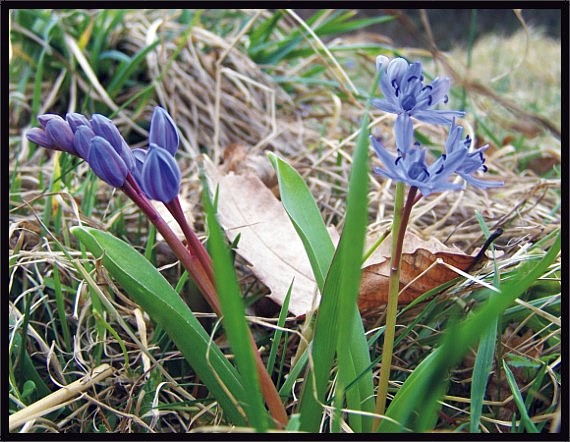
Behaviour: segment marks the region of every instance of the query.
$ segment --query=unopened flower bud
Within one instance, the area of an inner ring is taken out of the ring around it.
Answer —
[[[54,143],[52,139],[43,128],[35,127],[26,131],[26,136],[28,140],[36,144],[45,148],[52,149],[54,148]]]
[[[95,174],[105,182],[114,187],[122,187],[128,173],[128,169],[124,161],[113,146],[104,138],[100,136],[96,136],[92,138],[88,156],[88,163]]]
[[[55,114],[51,114],[47,113],[49,114],[43,114],[38,116],[37,118],[40,124],[45,128],[48,121],[52,120],[53,119],[62,119],[59,115]]]
[[[66,116],[66,120],[69,124],[72,131],[75,133],[79,127],[83,126],[87,126],[91,129],[91,124],[87,118],[83,114],[77,113],[68,113]]]
[[[91,121],[91,125],[95,135],[100,136],[105,139],[114,147],[116,152],[120,155],[129,170],[132,170],[134,163],[130,149],[113,122],[105,116],[98,114],[93,114]]]
[[[147,150],[139,148],[134,148],[136,149],[132,149],[132,153],[134,161],[134,166],[132,170],[133,175],[138,184],[142,187],[141,182],[142,169],[147,155]]]
[[[166,110],[159,106],[156,106],[153,112],[149,134],[149,144],[155,144],[165,149],[174,157],[179,145],[179,137],[177,128],[171,117]]]
[[[45,128],[46,133],[52,138],[55,149],[61,150],[69,153],[76,154],[73,142],[74,140],[74,135],[68,123],[60,117],[56,118],[53,118],[47,121]]]
[[[144,163],[141,174],[140,183],[143,190],[148,197],[152,199],[167,203],[173,200],[179,193],[181,178],[181,173],[178,164],[172,155],[165,149],[155,144],[151,144]]]
[[[86,125],[83,125],[78,127],[75,133],[74,138],[74,146],[76,151],[81,158],[87,160],[91,144],[91,141],[95,135],[91,127]]]

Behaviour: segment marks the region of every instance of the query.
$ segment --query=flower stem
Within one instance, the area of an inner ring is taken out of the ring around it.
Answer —
[[[189,251],[198,257],[203,267],[212,281],[214,280],[214,276],[211,259],[205,248],[189,225],[182,209],[178,196],[176,196],[173,200],[167,203],[164,203],[166,207],[180,226],[186,238]]]
[[[127,179],[122,189],[141,209],[161,234],[172,250],[187,270],[192,278],[195,282],[216,314],[219,316],[221,311],[214,284],[199,260],[198,256],[190,252],[183,244],[150,202],[133,184],[130,179]]]
[[[122,189],[141,209],[162,235],[180,261],[185,267],[203,295],[218,317],[222,316],[218,297],[213,276],[211,261],[209,256],[201,243],[191,230],[186,222],[180,224],[184,231],[184,223],[188,231],[183,233],[188,237],[196,239],[192,246],[187,248],[183,244],[150,202],[143,194],[130,173]],[[254,354],[256,367],[260,381],[262,392],[268,408],[272,416],[281,428],[285,427],[288,421],[288,417],[280,397],[258,351],[254,338],[250,331],[249,335]],[[176,219],[181,213],[184,218],[182,210],[174,207],[174,211],[178,215],[172,214]]]
[[[390,272],[388,302],[386,312],[386,321],[383,344],[382,357],[375,412],[379,415],[383,415],[385,411],[392,358],[395,333],[398,299],[398,295],[400,287],[400,277],[401,259],[403,244],[405,233],[412,207],[416,201],[417,187],[410,187],[405,206],[404,201],[405,184],[402,182],[397,182],[396,189],[394,215],[392,227],[392,238]],[[373,431],[377,431],[381,419],[377,417],[373,423]]]

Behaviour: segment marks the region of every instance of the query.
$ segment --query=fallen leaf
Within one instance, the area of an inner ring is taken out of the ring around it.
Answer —
[[[231,242],[240,234],[237,253],[250,263],[252,272],[272,291],[268,297],[281,306],[293,279],[294,283],[289,309],[296,317],[310,311],[318,300],[317,289],[309,261],[301,241],[281,203],[264,183],[248,169],[243,176],[230,171],[225,175],[205,156],[203,162],[212,193],[218,185],[218,218]],[[409,303],[425,292],[457,277],[458,273],[441,263],[442,261],[463,271],[474,265],[475,257],[448,247],[435,239],[423,240],[409,232],[404,243],[400,279],[400,290],[404,289],[398,299],[400,304]],[[364,316],[373,314],[387,303],[390,268],[390,240],[388,237],[364,263],[358,301],[359,308]],[[244,160],[244,150],[237,144],[231,147],[224,170],[233,169]],[[338,233],[329,229],[334,243],[338,242]]]
[[[231,172],[222,176],[210,159],[204,156],[203,164],[212,193],[218,185],[218,202],[217,211],[219,221],[231,242],[240,234],[236,252],[249,263],[252,271],[272,292],[267,296],[281,306],[292,282],[294,283],[288,310],[295,316],[303,315],[313,309],[313,305],[317,305],[319,295],[310,264],[302,243],[281,203],[262,181],[254,175],[237,175]]]
[[[407,232],[404,244],[401,265],[398,304],[407,304],[426,292],[459,276],[457,272],[444,265],[442,261],[463,271],[468,270],[475,262],[475,257],[448,247],[434,238],[427,241]],[[359,309],[363,315],[371,315],[387,304],[390,270],[390,251],[391,241],[389,236],[366,262],[363,269],[358,302]]]

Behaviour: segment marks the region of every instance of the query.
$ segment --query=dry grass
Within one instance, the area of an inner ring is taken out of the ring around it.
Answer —
[[[305,177],[327,223],[342,227],[351,157],[364,101],[345,83],[341,94],[324,86],[292,85],[287,92],[246,55],[243,32],[234,27],[223,37],[199,26],[189,29],[164,11],[130,10],[124,20],[128,25],[110,39],[133,54],[157,38],[162,41],[146,58],[148,81],[156,81],[155,100],[170,111],[182,132],[181,165],[183,173],[182,193],[194,208],[192,212],[198,232],[203,234],[198,157],[204,153],[220,164],[228,147],[238,143],[246,146],[250,166],[261,174],[272,174],[263,153],[271,150],[286,158]],[[529,155],[560,166],[560,142],[549,128],[534,123],[545,117],[560,127],[560,66],[555,63],[561,45],[531,31],[527,54],[523,58],[524,32],[506,40],[492,36],[480,41],[473,52],[474,66],[468,71],[457,61],[465,59],[464,50],[457,48],[447,60],[464,83],[477,115],[500,133],[501,144],[492,143],[487,162],[490,172],[503,178],[505,187],[485,192],[471,189],[433,196],[420,201],[412,214],[411,229],[420,236],[435,237],[470,253],[485,241],[474,215],[479,210],[491,229],[502,227],[505,231],[495,246],[500,251],[499,268],[506,269],[524,259],[529,246],[560,226],[560,180],[555,172],[544,179],[527,161]],[[14,264],[10,282],[10,313],[17,331],[24,315],[16,307],[26,295],[30,304],[29,349],[40,372],[53,388],[79,378],[95,366],[89,358],[97,344],[90,298],[80,276],[62,253],[56,251],[52,240],[41,233],[40,220],[46,196],[38,178],[43,171],[43,186],[54,171],[54,160],[43,161],[48,153],[40,149],[29,158],[27,142],[21,137],[23,115],[11,114],[11,168],[17,159],[22,190],[18,196],[11,195],[10,232],[10,256]],[[144,366],[144,372],[119,369],[98,388],[89,390],[68,407],[70,412],[29,423],[22,431],[90,432],[99,430],[127,432],[183,432],[194,430],[222,431],[220,411],[210,403],[194,401],[205,393],[187,377],[179,353],[173,348],[163,352],[147,345],[153,332],[151,322],[109,280],[99,280],[123,322],[106,317],[125,342],[130,367]],[[82,214],[75,193],[85,179],[87,168],[83,163],[53,197],[63,214],[61,230],[53,233],[67,244],[73,244],[65,232],[78,222],[109,230],[121,217],[125,234],[136,247],[143,247],[147,233],[134,206],[102,184],[97,191],[93,214]],[[73,354],[55,345],[50,315],[55,309],[50,280],[57,265],[63,285],[77,288],[75,295],[69,292],[66,305],[73,331]],[[343,72],[325,55],[315,53],[296,66],[281,63],[277,68],[284,75],[302,71],[317,63],[326,66],[325,79],[349,77],[355,72],[372,77],[373,58],[361,52],[353,56],[354,65]],[[391,224],[393,184],[375,178],[371,181],[369,218],[371,236],[383,231]],[[117,119],[120,128],[133,139],[143,136],[146,130],[135,123],[149,118],[152,105],[138,111],[128,105]],[[453,397],[446,397],[446,415],[465,420],[469,391],[459,387]],[[78,67],[75,76],[77,89],[57,91],[75,100],[80,95],[91,95],[96,102],[102,99]],[[114,338],[107,333],[103,348],[103,360],[116,367],[124,367],[125,359]],[[494,97],[473,86],[475,80],[497,89],[496,94],[515,102],[529,119],[521,120],[521,114],[497,103]],[[390,146],[392,121],[379,111],[373,111],[373,130],[382,133]],[[406,367],[415,358],[412,338],[396,353],[396,366]],[[438,145],[444,141],[445,131],[421,126],[420,131]],[[497,431],[508,431],[511,422],[504,416],[485,424]],[[246,12],[251,26],[270,13],[263,10]],[[546,411],[548,403],[557,399],[555,375],[550,374],[554,391],[538,413]],[[533,136],[520,144],[518,124]],[[133,95],[128,89],[115,100],[119,106]],[[163,381],[155,385],[152,369],[159,368]],[[454,375],[465,383],[469,373],[458,370]],[[472,132],[479,129],[473,119],[464,122]],[[43,98],[49,96],[53,83],[45,82]],[[401,54],[413,58],[419,51],[402,49]],[[161,253],[162,264],[172,263],[170,255]],[[165,271],[175,279],[180,270],[176,267]],[[127,325],[135,332],[138,343],[126,332]],[[432,72],[443,69],[441,63],[427,68]],[[256,326],[259,336],[272,330]],[[330,47],[342,43],[340,38],[329,42]],[[296,26],[294,18],[287,17],[288,26]],[[159,402],[163,410],[149,408]],[[481,273],[493,271],[490,263]],[[94,276],[104,278],[97,270]]]

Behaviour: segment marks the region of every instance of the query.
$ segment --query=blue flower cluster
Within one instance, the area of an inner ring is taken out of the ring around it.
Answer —
[[[455,125],[455,118],[464,116],[464,112],[439,110],[431,108],[441,102],[447,102],[450,83],[449,78],[436,78],[429,84],[424,84],[421,62],[409,63],[401,57],[391,60],[384,56],[379,56],[376,61],[377,69],[381,73],[380,84],[384,99],[372,99],[372,104],[380,109],[397,115],[394,130],[397,152],[396,156],[387,150],[378,138],[370,137],[373,148],[385,167],[375,167],[374,173],[417,187],[424,196],[437,192],[462,189],[462,185],[451,182],[452,174],[459,175],[469,183],[477,187],[484,188],[502,186],[503,182],[482,180],[473,176],[474,172],[487,170],[483,153],[489,146],[484,146],[470,152],[472,141],[468,135],[463,139],[463,127]],[[413,141],[413,125],[412,118],[432,124],[450,124],[450,129],[444,154],[429,166],[426,162],[426,150]]]
[[[80,113],[68,113],[65,119],[56,114],[45,114],[38,117],[41,126],[28,130],[26,134],[28,140],[46,148],[67,152],[86,160],[95,174],[111,186],[121,188],[131,176],[148,198],[164,202],[170,202],[178,195],[181,178],[180,169],[174,157],[179,145],[179,137],[176,125],[166,110],[158,106],[153,111],[149,135],[149,149],[131,149],[126,142],[113,122],[103,115],[95,114],[89,119]]]

